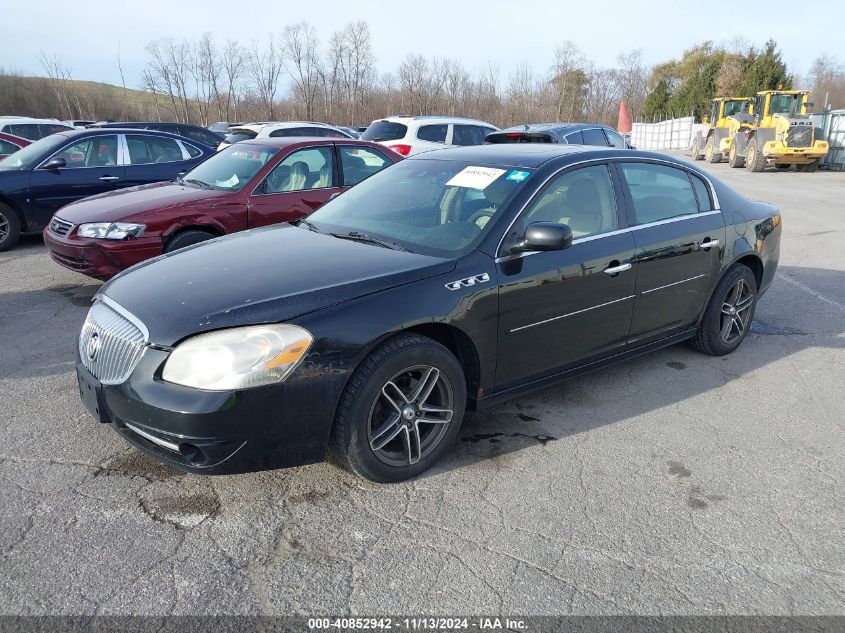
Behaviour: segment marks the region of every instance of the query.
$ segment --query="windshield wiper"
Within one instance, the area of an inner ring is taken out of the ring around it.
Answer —
[[[362,232],[353,230],[346,233],[329,233],[334,237],[341,239],[346,239],[359,242],[372,244],[393,250],[403,251],[407,250],[394,242],[373,238]]]
[[[211,190],[212,186],[200,180],[196,179],[183,179],[182,182],[184,183],[195,184],[203,188],[207,188]]]
[[[304,225],[311,231],[320,233],[319,229],[312,223],[306,219],[302,218],[294,222],[296,226]]]

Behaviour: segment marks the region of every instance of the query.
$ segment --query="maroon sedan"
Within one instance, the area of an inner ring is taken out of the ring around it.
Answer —
[[[20,137],[5,133],[0,132],[0,160],[24,147],[30,145],[32,141]]]
[[[175,181],[124,189],[84,199],[60,208],[42,234],[54,260],[69,269],[104,280],[141,261],[218,236],[261,226],[297,220],[310,214],[338,193],[402,158],[382,145],[365,141],[328,138],[263,138],[238,143],[217,153]]]

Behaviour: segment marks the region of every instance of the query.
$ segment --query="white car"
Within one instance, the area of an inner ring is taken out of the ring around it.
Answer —
[[[405,156],[409,156],[422,152],[450,147],[482,144],[486,135],[499,129],[491,124],[483,121],[458,117],[430,116],[392,116],[373,121],[362,134],[361,139],[380,143]]]
[[[258,138],[303,136],[304,137],[324,137],[355,138],[348,133],[337,127],[322,123],[294,121],[295,122],[263,122],[239,126],[230,128],[228,134],[218,147],[218,151],[234,143],[244,140]]]
[[[73,129],[72,127],[56,119],[42,119],[26,117],[8,116],[0,116],[0,132],[6,133],[33,141],[35,141],[55,133]]]

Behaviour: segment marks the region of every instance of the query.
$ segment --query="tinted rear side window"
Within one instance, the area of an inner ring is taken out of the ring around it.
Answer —
[[[375,142],[395,140],[404,138],[407,133],[407,126],[400,123],[385,121],[375,121],[367,128],[361,136],[362,140],[377,141]]]
[[[627,146],[623,138],[617,133],[608,129],[604,129],[605,135],[606,135],[611,146],[618,148],[626,148]]]
[[[180,131],[181,135],[194,141],[210,147],[215,147],[219,144],[220,140],[219,136],[208,130],[203,128],[185,126]]]
[[[712,210],[713,206],[710,195],[709,188],[701,178],[693,174],[690,174],[690,179],[692,182],[696,195],[698,203],[698,207],[701,212]]]
[[[698,212],[698,203],[687,173],[682,170],[666,166],[647,163],[621,163],[620,165],[629,189],[634,206],[635,224],[646,224]]]
[[[225,138],[225,141],[230,144],[233,144],[241,141],[251,139],[256,137],[257,133],[250,130],[244,130],[228,134]]]
[[[447,135],[448,127],[447,123],[440,125],[424,125],[419,128],[417,132],[417,139],[433,142],[445,143]]]
[[[497,133],[488,135],[485,139],[485,143],[501,144],[516,143],[552,143],[557,141],[549,134],[541,133]]]
[[[14,124],[9,126],[8,132],[13,135],[30,140],[40,140],[44,136],[41,131],[38,124]]]
[[[496,130],[487,127],[472,125],[459,125],[457,124],[453,126],[453,135],[452,144],[461,146],[478,145],[483,143],[486,135]]]
[[[586,129],[582,130],[584,144],[589,145],[607,146],[608,144],[605,136],[602,130],[594,128],[592,129]]]
[[[583,144],[584,142],[582,133],[579,129],[578,131],[568,134],[565,137],[566,142],[570,144]]]

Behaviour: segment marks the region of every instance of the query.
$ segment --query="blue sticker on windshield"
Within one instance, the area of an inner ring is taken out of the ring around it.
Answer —
[[[511,181],[522,182],[528,177],[530,172],[524,171],[512,170],[508,175],[506,179]]]

